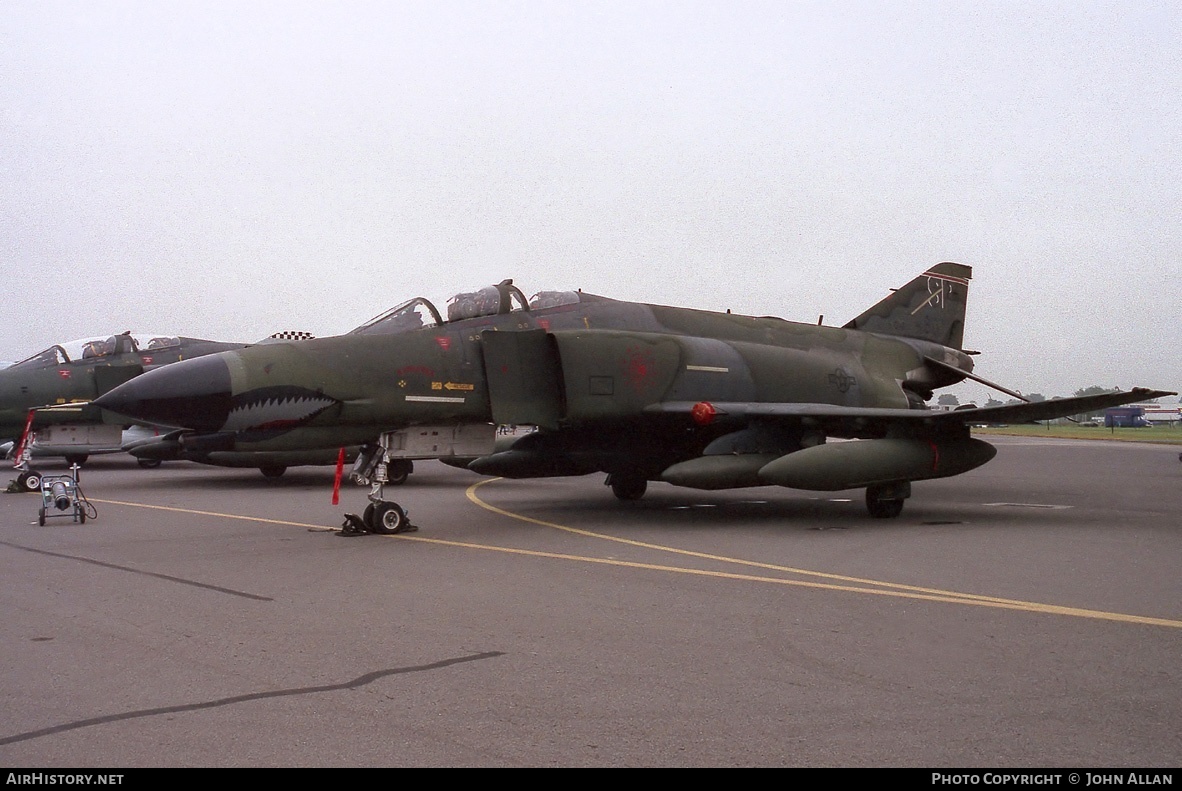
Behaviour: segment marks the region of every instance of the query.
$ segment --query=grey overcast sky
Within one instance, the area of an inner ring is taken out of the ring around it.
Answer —
[[[130,329],[250,342],[282,329],[334,335],[413,295],[443,303],[452,293],[512,277],[524,292],[573,287],[624,299],[842,324],[932,264],[949,259],[974,266],[966,334],[982,375],[1021,391],[1063,396],[1088,385],[1181,388],[1182,229],[1182,4],[1168,2],[677,1],[147,2],[8,0],[0,6],[1,359],[18,359],[56,342]],[[951,390],[979,400],[985,389],[974,385]]]

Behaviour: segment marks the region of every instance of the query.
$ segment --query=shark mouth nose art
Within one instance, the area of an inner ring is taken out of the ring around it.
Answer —
[[[256,439],[275,436],[306,424],[326,410],[340,403],[338,400],[318,392],[295,386],[275,386],[252,390],[235,396],[231,399],[229,411],[222,430],[240,432]]]

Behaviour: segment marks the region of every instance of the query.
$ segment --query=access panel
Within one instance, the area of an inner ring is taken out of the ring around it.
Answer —
[[[544,329],[517,331],[486,331],[482,333],[482,349],[494,424],[503,425],[534,425],[544,428],[557,428],[559,419],[563,416],[563,387],[562,370],[553,338]]]

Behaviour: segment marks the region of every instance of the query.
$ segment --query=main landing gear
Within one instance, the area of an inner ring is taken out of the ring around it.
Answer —
[[[647,479],[636,475],[609,473],[604,483],[611,488],[614,495],[621,501],[632,501],[642,499],[647,489]]]
[[[384,485],[402,485],[413,471],[413,462],[407,459],[393,458],[389,456],[393,433],[382,434],[378,444],[363,446],[349,476],[362,486],[368,484],[372,487],[368,497],[370,503],[361,515],[346,513],[342,528],[342,535],[354,535],[373,533],[388,535],[417,531],[417,527],[412,525],[406,512],[398,503],[384,499]]]
[[[909,480],[887,484],[878,484],[867,487],[866,494],[866,507],[873,518],[895,518],[901,514],[905,500],[911,496],[911,489]]]

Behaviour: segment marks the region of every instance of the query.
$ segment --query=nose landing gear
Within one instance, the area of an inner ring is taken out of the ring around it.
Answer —
[[[398,503],[384,499],[384,485],[399,485],[405,482],[413,470],[413,461],[397,458],[391,459],[389,455],[390,435],[383,433],[377,445],[363,446],[350,474],[351,478],[361,485],[369,484],[371,488],[368,498],[370,502],[361,515],[346,513],[342,528],[342,535],[358,535],[366,533],[389,535],[418,531],[417,527],[412,524],[405,510]]]

